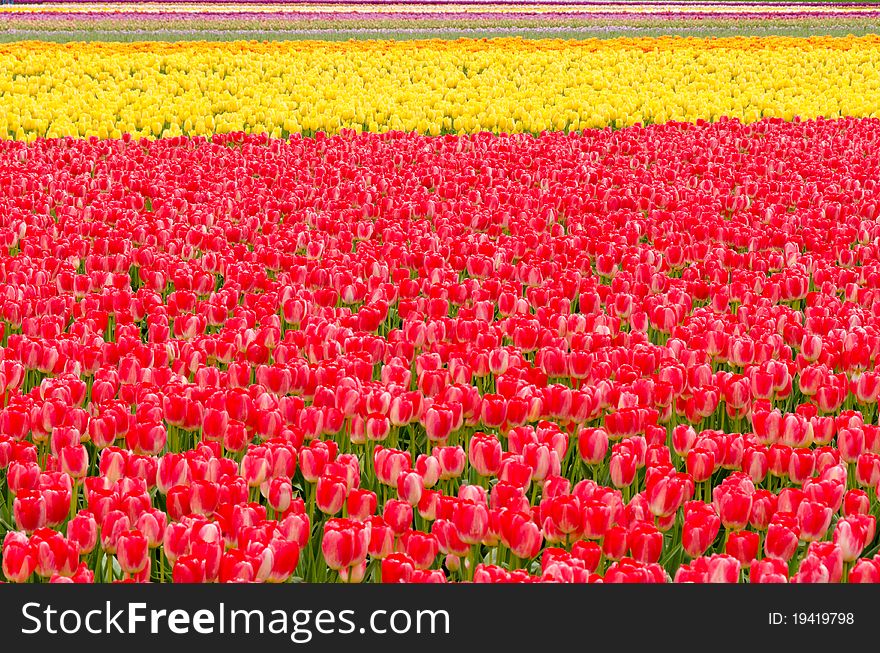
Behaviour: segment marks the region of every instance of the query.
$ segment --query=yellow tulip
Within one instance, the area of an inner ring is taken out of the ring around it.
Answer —
[[[325,42],[221,42],[56,44],[29,42],[0,45],[0,138],[31,139],[51,133],[59,135],[141,133],[154,137],[164,134],[206,134],[240,130],[273,134],[323,131],[333,134],[346,127],[379,131],[402,129],[434,134],[445,132],[572,130],[675,120],[717,119],[725,115],[752,121],[771,115],[783,118],[874,114],[880,103],[880,36],[855,37],[698,39],[694,38],[652,38],[531,41],[524,39]]]

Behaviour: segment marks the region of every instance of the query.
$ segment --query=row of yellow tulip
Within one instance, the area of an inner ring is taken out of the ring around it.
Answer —
[[[432,134],[448,132],[573,130],[651,122],[713,120],[726,115],[750,122],[765,117],[880,116],[880,36],[836,38],[626,39],[576,41],[507,39],[442,41],[274,42],[83,44],[16,43],[0,46],[0,137],[23,140],[63,136],[166,136],[236,131],[266,132],[279,137],[293,132],[338,131],[344,128],[374,131],[403,130]]]

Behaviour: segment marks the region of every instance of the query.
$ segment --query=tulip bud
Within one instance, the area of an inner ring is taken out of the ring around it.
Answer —
[[[67,523],[67,539],[77,544],[79,555],[86,555],[92,552],[97,543],[97,523],[94,516],[89,511],[80,511]]]
[[[375,514],[377,507],[377,497],[375,493],[369,490],[361,489],[353,489],[346,499],[346,505],[349,518],[359,521],[364,521]]]
[[[201,481],[197,480],[192,482],[190,486],[190,508],[192,513],[207,516],[211,516],[216,509],[220,499],[219,490],[219,484],[206,481]]]
[[[880,561],[873,559],[859,559],[850,571],[848,579],[848,583],[880,583]]]
[[[412,471],[402,471],[397,479],[397,489],[398,497],[412,506],[417,506],[421,499],[424,489],[423,478],[418,472]]]
[[[407,554],[401,553],[393,553],[382,559],[381,565],[382,583],[388,583],[392,584],[401,583],[407,583],[411,582],[415,567],[412,560]]]
[[[750,569],[750,583],[788,583],[788,567],[785,560],[772,557],[753,562]]]
[[[760,542],[760,537],[758,533],[751,531],[743,530],[734,532],[729,534],[725,549],[726,553],[737,559],[743,568],[749,568],[753,562],[757,559]]]
[[[609,443],[609,439],[607,434],[604,429],[598,428],[581,428],[578,433],[578,452],[582,460],[589,465],[597,465],[603,462],[607,454]]]
[[[59,457],[61,464],[61,469],[73,479],[81,479],[87,474],[89,462],[88,452],[84,446],[78,444],[74,446],[67,446],[62,448],[59,453]]]
[[[854,562],[862,553],[865,547],[874,540],[876,520],[872,515],[852,515],[838,520],[833,535],[833,542],[838,545],[844,562]]]
[[[383,512],[383,519],[389,525],[396,535],[400,535],[412,525],[413,513],[412,506],[404,501],[394,500],[390,500],[386,502]]]
[[[658,561],[662,552],[663,542],[663,534],[653,526],[646,523],[642,522],[636,524],[629,532],[627,536],[627,545],[634,559],[644,564],[654,563]]]
[[[47,522],[47,508],[45,498],[39,491],[29,490],[19,490],[13,501],[13,514],[16,526],[18,529],[29,533],[45,526]]]
[[[612,449],[609,468],[611,481],[615,488],[620,488],[627,487],[632,484],[635,479],[637,468],[637,460],[634,455],[624,452],[616,452]]]
[[[323,475],[318,479],[315,492],[316,504],[319,509],[324,513],[330,515],[335,515],[341,510],[345,502],[348,491],[348,487],[345,480],[337,476],[329,476]]]
[[[416,569],[429,569],[432,565],[439,551],[439,545],[435,536],[431,534],[427,534],[420,531],[407,530],[401,538],[401,542],[406,553],[411,559]]]
[[[2,571],[8,582],[23,583],[33,574],[36,568],[36,559],[29,541],[24,533],[9,530],[4,537],[2,548]]]
[[[494,476],[499,471],[501,464],[501,460],[503,451],[500,443],[495,436],[478,433],[471,438],[469,447],[468,456],[470,463],[478,474],[485,477]]]
[[[827,531],[833,514],[831,509],[822,503],[815,501],[805,500],[800,503],[797,510],[797,514],[800,531],[800,539],[809,542],[815,541],[821,539]]]
[[[463,472],[466,465],[467,459],[465,452],[461,447],[445,446],[447,447],[434,447],[432,454],[440,463],[441,472],[440,479],[445,480],[459,477]]]
[[[293,489],[290,480],[285,477],[276,477],[261,486],[261,493],[263,493],[273,510],[283,513],[289,508],[293,499]]]
[[[703,554],[711,545],[714,541],[720,529],[721,521],[711,507],[701,502],[692,501],[685,505],[684,512],[684,522],[682,530],[682,545],[684,550],[690,557],[695,558]]]
[[[370,528],[362,523],[343,519],[330,519],[325,523],[321,546],[322,553],[329,568],[339,571],[357,565],[365,560],[370,539]]]
[[[845,516],[859,515],[859,514],[866,515],[870,513],[871,507],[871,502],[867,493],[862,490],[854,489],[846,492],[843,503],[844,513]]]
[[[149,551],[147,538],[137,530],[131,530],[118,536],[116,544],[116,551],[117,559],[123,572],[127,574],[135,574],[141,571],[149,562]]]
[[[768,526],[764,542],[764,554],[770,558],[776,558],[785,562],[789,561],[796,551],[798,544],[799,531],[797,517],[790,513],[777,513]]]

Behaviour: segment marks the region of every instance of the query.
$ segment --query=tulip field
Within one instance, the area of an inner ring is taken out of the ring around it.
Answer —
[[[876,33],[880,19],[880,6],[873,3],[833,2],[742,2],[637,2],[622,0],[607,2],[576,0],[567,3],[550,0],[508,2],[431,0],[420,2],[283,2],[233,1],[196,3],[166,2],[34,2],[18,0],[13,4],[0,7],[5,23],[0,42],[31,39],[84,41],[191,40],[195,38],[213,41],[245,39],[270,40],[319,38],[337,40],[372,38],[393,39],[519,36],[530,39],[551,36],[612,38],[622,36],[699,36],[776,35],[780,36],[861,35]]]
[[[0,12],[23,36],[0,43],[0,580],[15,583],[207,582],[326,583],[880,583],[880,73],[880,8],[864,3],[544,3],[14,3]],[[446,38],[442,31],[499,27],[540,31],[534,38]],[[326,31],[368,28],[387,36],[347,40],[290,34],[314,27]],[[283,39],[206,37],[240,30],[287,33]],[[604,27],[634,35],[593,38],[583,30]],[[705,34],[707,24],[759,34]],[[138,32],[137,39],[91,38],[95,34]],[[405,30],[429,30],[431,38],[404,38]],[[170,29],[187,38],[148,37]]]

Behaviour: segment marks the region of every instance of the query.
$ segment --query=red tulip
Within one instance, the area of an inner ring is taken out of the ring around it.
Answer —
[[[189,488],[182,485],[178,485],[169,489],[166,498],[166,508],[169,518],[174,521],[178,521],[191,512],[190,505],[190,492]]]
[[[706,568],[706,580],[710,583],[738,583],[740,574],[740,562],[735,557],[724,554],[715,554],[707,559]]]
[[[530,559],[538,554],[543,540],[540,530],[527,514],[504,509],[501,514],[501,538],[505,545],[519,558]]]
[[[627,536],[627,541],[628,547],[634,559],[645,564],[653,563],[658,561],[662,552],[663,538],[662,533],[651,525],[644,523],[637,523],[629,532]]]
[[[258,487],[267,481],[271,467],[267,455],[268,451],[261,447],[254,447],[247,452],[243,457],[241,461],[241,475],[250,487]]]
[[[87,450],[84,446],[78,444],[75,446],[70,446],[64,447],[60,450],[59,455],[62,470],[72,478],[77,479],[83,478],[87,474],[89,461]]]
[[[788,583],[788,569],[786,561],[773,557],[753,562],[750,571],[750,583]]]
[[[508,485],[514,486],[524,490],[530,486],[534,469],[521,458],[523,457],[515,454],[508,454],[503,458],[502,463],[498,476],[499,480]]]
[[[790,513],[780,513],[776,514],[768,526],[764,542],[764,552],[767,557],[779,559],[786,562],[794,555],[798,545],[799,531],[798,520],[796,516]]]
[[[834,543],[838,545],[844,562],[853,562],[861,555],[865,547],[874,540],[876,520],[872,515],[853,515],[837,520],[833,536]]]
[[[386,449],[378,445],[374,452],[374,468],[377,479],[382,484],[396,487],[397,479],[401,472],[411,468],[411,460],[409,454],[392,449]]]
[[[285,512],[290,506],[293,499],[293,489],[289,479],[284,477],[277,477],[272,479],[261,487],[261,492],[266,498],[270,506],[277,512]]]
[[[396,534],[390,525],[381,517],[371,517],[367,520],[370,525],[370,538],[368,544],[368,552],[371,557],[375,559],[382,559],[392,553],[394,549]]]
[[[743,568],[748,568],[757,560],[760,543],[760,537],[758,533],[750,531],[743,530],[734,532],[729,534],[725,547],[725,552],[737,559]]]
[[[810,542],[821,539],[827,531],[831,521],[832,515],[832,510],[825,505],[819,502],[806,500],[800,503],[797,509],[797,515],[800,529],[799,534],[800,539],[804,541]]]
[[[364,521],[375,514],[377,507],[377,497],[375,493],[369,490],[361,489],[354,489],[349,494],[346,500],[346,507],[350,518],[359,521]]]
[[[7,473],[7,485],[13,495],[17,495],[21,490],[33,490],[37,488],[41,471],[40,466],[35,462],[30,462],[12,461],[9,465]]]
[[[658,564],[650,564],[646,565],[635,560],[627,558],[624,558],[619,561],[612,563],[608,568],[604,577],[605,583],[663,583],[668,582],[668,578],[662,567]]]
[[[158,453],[165,447],[167,440],[167,433],[165,427],[159,423],[145,423],[137,426],[126,434],[126,441],[128,448],[133,450],[139,454],[154,455]]]
[[[60,583],[87,584],[94,583],[94,572],[87,567],[85,562],[79,564],[75,572],[72,576],[63,576],[59,574],[53,574],[50,578],[50,583]]]
[[[838,430],[837,437],[837,446],[842,460],[847,463],[855,463],[858,459],[865,451],[865,434],[863,428],[844,428]]]
[[[201,481],[197,480],[192,482],[189,489],[190,493],[190,508],[193,513],[208,516],[214,513],[219,501],[219,488],[218,484],[207,481]]]
[[[140,514],[135,523],[135,528],[144,535],[147,540],[149,548],[154,549],[162,545],[165,529],[167,525],[167,518],[165,513],[157,509],[150,509]]]
[[[63,523],[69,514],[72,500],[72,490],[69,477],[63,474],[58,481],[50,481],[51,473],[46,473],[41,478],[41,487],[40,492],[45,502],[46,510],[46,526],[56,527]]]
[[[479,544],[486,535],[489,525],[489,517],[488,510],[485,505],[468,502],[458,502],[455,507],[452,520],[461,541],[467,544]]]
[[[862,487],[876,487],[880,481],[880,455],[869,453],[864,453],[859,455],[856,461],[856,480]]]
[[[36,530],[31,538],[30,544],[36,559],[36,574],[42,577],[49,578],[54,574],[65,576],[72,576],[79,562],[78,546],[50,528]]]
[[[223,583],[236,582],[258,582],[262,565],[262,560],[258,557],[240,549],[233,549],[222,554],[219,570],[219,581]]]
[[[410,527],[413,517],[413,510],[410,504],[403,501],[394,500],[390,500],[386,502],[383,512],[383,517],[385,521],[398,536]]]
[[[132,530],[125,533],[121,533],[118,537],[116,543],[116,554],[122,571],[127,574],[135,574],[141,571],[149,562],[149,551],[147,538],[137,530]]]
[[[347,482],[338,476],[329,476],[323,475],[318,479],[315,492],[316,504],[319,509],[324,513],[330,515],[335,515],[340,511],[345,503],[348,490]]]
[[[672,446],[678,456],[686,456],[696,443],[697,439],[697,434],[691,425],[680,424],[675,427],[672,432]]]
[[[737,489],[726,490],[723,486],[717,486],[713,493],[713,500],[723,525],[726,529],[734,531],[742,529],[749,523],[752,507],[752,495]]]
[[[710,478],[715,469],[715,456],[713,452],[698,447],[689,451],[686,456],[686,467],[689,474],[691,474],[695,482],[702,482]]]
[[[434,447],[432,455],[439,461],[441,470],[441,479],[447,479],[456,478],[463,473],[467,460],[464,450],[460,447]]]
[[[315,483],[322,473],[325,465],[335,459],[335,443],[315,440],[308,447],[304,448],[299,451],[300,468],[305,479],[311,483]]]
[[[179,558],[174,564],[172,571],[172,579],[175,584],[204,583],[206,579],[205,570],[205,561],[197,559],[196,557],[187,555]]]
[[[606,543],[609,531],[613,525],[614,515],[611,507],[607,502],[596,499],[592,499],[582,503],[582,520],[583,536],[588,539],[601,539],[606,538]]]
[[[8,531],[4,537],[2,549],[2,571],[8,581],[18,583],[26,582],[36,569],[36,558],[27,536],[22,533],[14,531]]]
[[[602,553],[602,549],[597,543],[593,542],[578,541],[572,545],[571,555],[583,563],[587,571],[594,572],[598,567],[601,560]]]
[[[279,583],[287,582],[293,574],[296,569],[299,562],[300,550],[300,545],[296,542],[278,538],[271,540],[266,550],[271,554],[271,567],[266,578],[266,582]]]
[[[75,543],[78,549],[79,555],[85,555],[91,553],[97,543],[98,531],[97,523],[94,516],[89,511],[81,511],[68,521],[67,528],[67,539]]]
[[[609,444],[609,439],[607,434],[602,428],[582,428],[578,433],[578,452],[582,460],[589,465],[597,465],[603,462],[606,456]]]
[[[880,564],[877,560],[859,559],[852,568],[849,573],[848,582],[853,583],[876,583],[880,582]]]
[[[341,519],[330,519],[325,523],[321,546],[323,555],[328,567],[337,571],[354,566],[366,558],[369,539],[369,529],[359,522]]]
[[[310,521],[308,515],[304,514],[295,513],[286,515],[283,519],[279,521],[277,526],[279,535],[284,539],[296,543],[300,549],[304,548],[308,541],[310,533]]]
[[[844,515],[848,516],[857,515],[865,515],[869,513],[871,508],[871,504],[870,499],[866,492],[856,489],[846,492],[843,503]]]
[[[131,525],[128,516],[120,510],[113,510],[106,515],[102,521],[100,528],[100,541],[102,549],[108,553],[116,553],[117,549],[118,540],[121,535],[129,530]]]
[[[765,479],[769,470],[769,462],[766,449],[759,445],[745,450],[743,454],[743,458],[741,462],[743,471],[747,473],[754,483],[760,483]]]
[[[13,502],[13,514],[16,526],[20,530],[30,533],[44,527],[47,522],[47,511],[46,502],[43,496],[40,492],[32,490],[19,490],[17,493]]]
[[[182,454],[172,453],[168,453],[159,459],[157,471],[157,486],[162,494],[167,493],[169,489],[177,485],[188,485],[190,481],[190,468]],[[103,466],[105,459],[109,461],[114,454],[111,449],[105,449],[102,453],[101,461]]]
[[[454,523],[445,519],[436,519],[432,525],[431,532],[437,539],[440,550],[443,553],[455,556],[463,556],[469,553],[470,549],[470,545],[462,540],[460,535]],[[488,518],[486,528],[488,529]]]
[[[635,478],[637,467],[637,460],[634,455],[622,452],[616,452],[612,449],[610,464],[611,483],[618,488],[626,487],[632,484]]]
[[[390,432],[391,424],[388,418],[384,415],[380,413],[373,413],[366,418],[365,431],[367,439],[371,441],[384,441],[388,436]]]
[[[439,551],[439,545],[435,536],[418,531],[412,530],[408,530],[401,537],[401,543],[407,555],[412,560],[413,564],[416,569],[429,569],[432,565]]]
[[[790,583],[829,583],[831,578],[829,570],[817,556],[808,554],[801,561],[797,571],[790,579]]]
[[[767,450],[768,466],[769,473],[777,477],[783,477],[787,475],[790,460],[792,453],[791,447],[780,444],[774,444]]]
[[[428,439],[433,442],[445,442],[448,438],[454,426],[453,422],[454,416],[452,410],[439,406],[432,406],[426,410],[422,419]]]
[[[687,498],[687,488],[683,479],[677,476],[664,476],[662,477],[653,477],[651,481],[646,482],[645,496],[649,509],[654,516],[664,518],[674,514]]]
[[[811,477],[814,471],[816,462],[814,453],[812,449],[806,449],[802,448],[793,450],[789,459],[788,470],[788,477],[794,483],[801,484],[806,480]]]
[[[682,547],[689,557],[695,558],[703,554],[711,545],[720,530],[721,521],[710,506],[697,501],[691,501],[684,505],[684,522],[682,530]]]
[[[382,582],[391,584],[412,582],[412,578],[415,571],[415,565],[408,555],[403,553],[394,553],[387,556],[383,559],[381,564]]]
[[[502,448],[498,439],[494,436],[481,433],[477,433],[471,439],[468,452],[468,459],[471,465],[478,474],[485,477],[494,476],[500,468],[501,464]]]
[[[424,489],[424,478],[417,472],[412,471],[408,472],[403,472],[398,476],[397,483],[397,489],[398,497],[413,506],[417,506],[421,499]]]
[[[798,488],[785,487],[778,493],[778,510],[785,512],[789,512],[796,513],[801,503],[808,498],[806,491]]]
[[[166,557],[172,565],[189,551],[190,543],[190,529],[185,525],[181,523],[170,523],[166,526],[163,538],[163,551]],[[202,565],[202,574],[204,574],[204,565]]]

